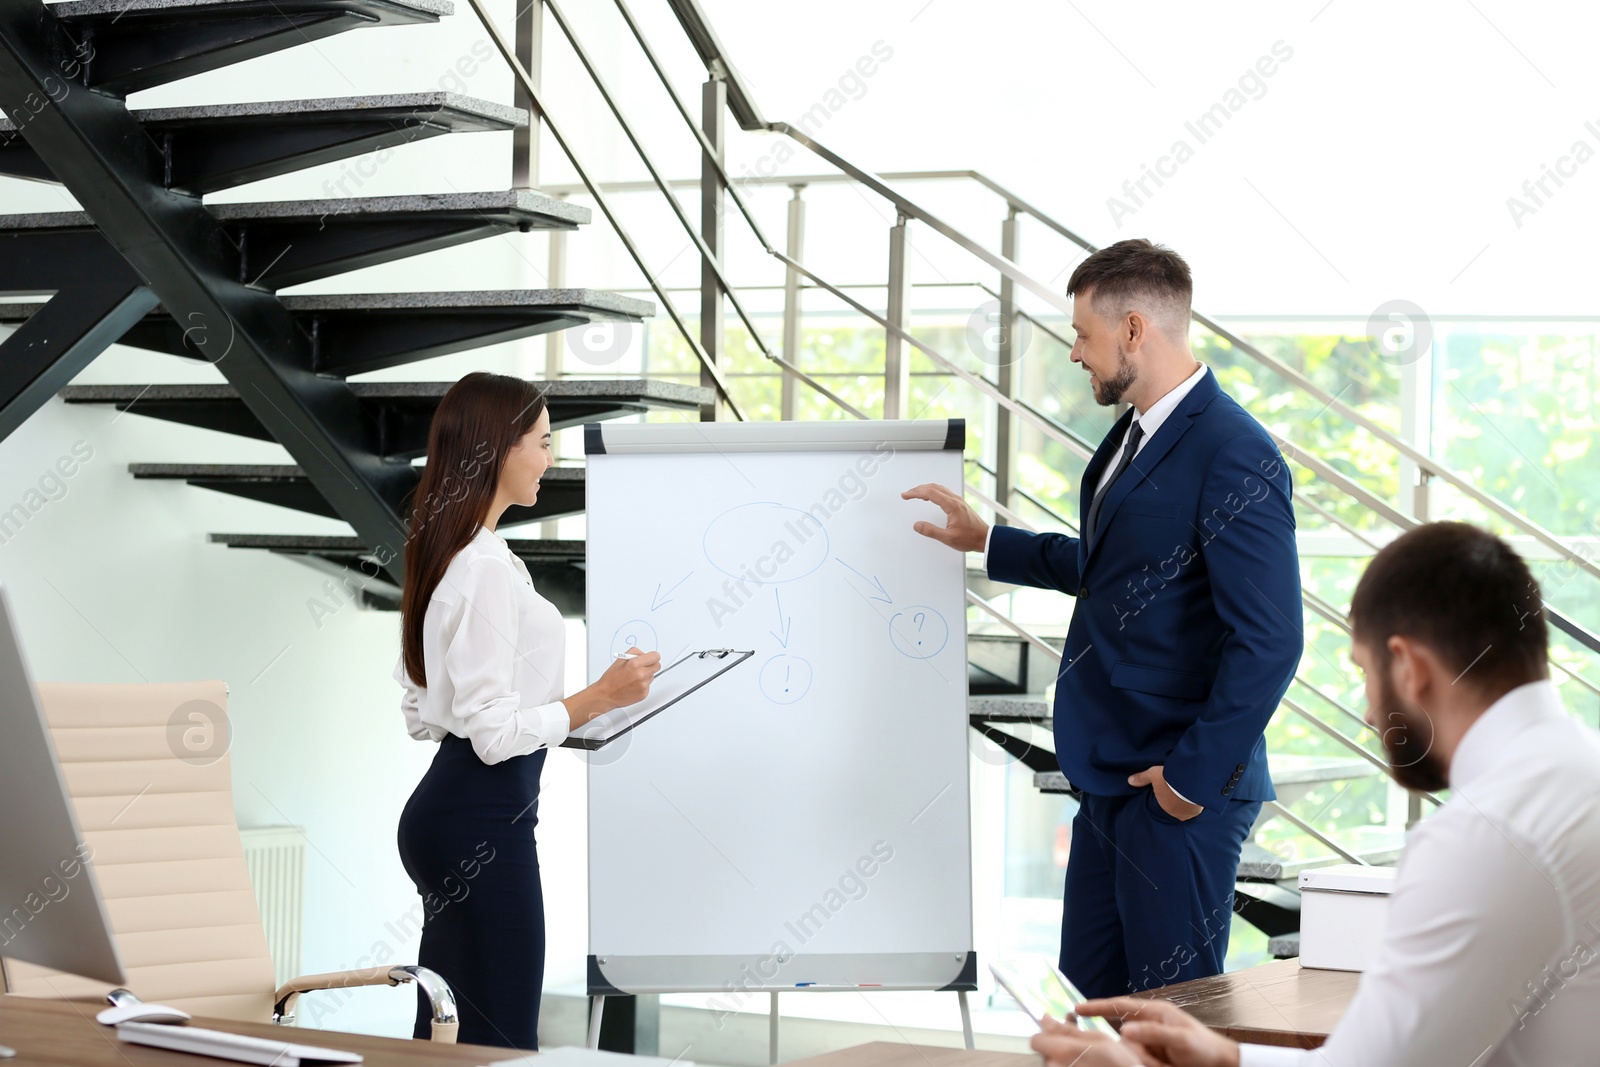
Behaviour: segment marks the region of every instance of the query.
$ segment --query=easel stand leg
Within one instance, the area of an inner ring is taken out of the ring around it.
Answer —
[[[589,1049],[598,1050],[599,1046],[605,998],[604,996],[594,996],[592,1000],[587,1044]]]
[[[965,1048],[970,1051],[975,1050],[975,1043],[970,1011],[966,990],[957,991]]]
[[[771,991],[770,996],[769,1023],[769,1064],[774,1065],[778,1064],[779,1040],[779,1000],[777,991]]]

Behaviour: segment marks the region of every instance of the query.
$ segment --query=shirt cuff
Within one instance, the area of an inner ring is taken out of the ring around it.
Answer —
[[[990,525],[987,532],[983,551],[984,569],[987,577],[989,567],[989,550],[994,530],[994,526]]]
[[[1168,780],[1167,786],[1177,798],[1188,804],[1194,805],[1196,803],[1179,792]]]
[[[541,725],[541,736],[546,739],[544,747],[553,748],[558,747],[569,737],[570,727],[570,715],[564,701],[540,706],[533,710]]]
[[[1299,1067],[1306,1063],[1311,1053],[1307,1050],[1276,1046],[1267,1046],[1251,1044],[1241,1044],[1239,1048],[1239,1067]]]

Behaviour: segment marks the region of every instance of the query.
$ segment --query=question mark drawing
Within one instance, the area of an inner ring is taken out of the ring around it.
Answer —
[[[890,620],[889,628],[891,641],[896,650],[907,657],[915,659],[930,659],[939,654],[948,644],[951,630],[943,615],[934,608],[924,605],[910,605],[905,611],[897,613]]]
[[[613,656],[626,652],[631,648],[638,648],[644,651],[654,651],[660,649],[660,640],[655,628],[647,621],[640,619],[632,619],[624,622],[615,632],[611,641],[610,652]]]

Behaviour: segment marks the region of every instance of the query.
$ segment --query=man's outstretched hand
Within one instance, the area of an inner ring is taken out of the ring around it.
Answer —
[[[946,517],[946,525],[942,527],[926,521],[917,521],[913,527],[916,532],[963,552],[984,552],[990,527],[965,501],[961,495],[942,485],[928,482],[901,493],[903,499],[929,501],[942,509]]]

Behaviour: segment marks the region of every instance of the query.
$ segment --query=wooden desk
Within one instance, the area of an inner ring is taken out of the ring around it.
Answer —
[[[120,1042],[112,1028],[96,1022],[93,1015],[105,1005],[87,1002],[0,996],[0,1043],[18,1050],[17,1058],[0,1061],[6,1067],[195,1067],[232,1062]],[[425,1064],[470,1067],[526,1055],[513,1050],[470,1045],[444,1045],[299,1028],[237,1022],[196,1017],[194,1025],[248,1035],[294,1041],[361,1053],[368,1067],[420,1067]]]
[[[1038,1055],[983,1051],[970,1051],[960,1048],[925,1046],[891,1042],[872,1042],[846,1049],[786,1063],[782,1067],[1039,1067],[1041,1059]]]
[[[1211,1028],[1241,1042],[1304,1048],[1318,1048],[1342,1017],[1357,988],[1359,973],[1301,968],[1297,960],[1281,960],[1214,977],[1176,984],[1140,995],[1173,1001]]]

